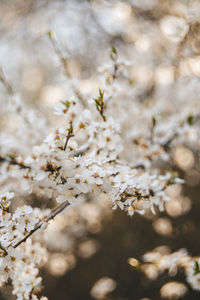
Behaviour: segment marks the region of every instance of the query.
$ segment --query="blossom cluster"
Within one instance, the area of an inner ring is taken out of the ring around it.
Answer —
[[[67,205],[77,205],[83,203],[88,196],[98,197],[102,192],[110,195],[113,208],[119,207],[132,215],[136,212],[143,214],[149,207],[154,213],[154,206],[158,206],[160,210],[164,210],[164,202],[170,201],[165,192],[166,187],[172,183],[181,180],[168,173],[160,175],[158,170],[147,171],[130,167],[128,163],[120,156],[123,151],[123,144],[120,135],[120,125],[110,116],[104,115],[103,107],[104,101],[104,93],[99,89],[99,96],[94,100],[92,108],[85,108],[76,100],[62,102],[56,106],[56,114],[63,115],[66,126],[58,128],[52,133],[47,136],[42,144],[34,147],[32,153],[23,158],[11,155],[2,156],[2,173],[13,182],[13,190],[17,190],[18,184],[24,193],[35,194],[41,197],[54,198],[60,205],[59,211]],[[28,205],[20,206],[10,213],[10,206],[14,193],[5,192],[1,196],[1,234],[2,262],[1,266],[3,282],[10,278],[14,286],[13,293],[17,295],[17,299],[30,297],[31,293],[37,293],[41,278],[37,277],[38,273],[37,266],[41,263],[33,256],[30,262],[26,255],[28,249],[21,247],[21,241],[25,241],[35,230],[42,220],[50,220],[47,215],[48,210],[38,212],[38,208],[33,208]],[[21,282],[27,273],[32,275],[25,280],[25,287]],[[16,279],[15,274],[20,271],[23,276]],[[28,289],[26,285],[27,279],[29,285]],[[95,101],[97,110],[95,111]]]
[[[149,279],[154,280],[166,270],[168,270],[169,275],[172,277],[176,276],[179,269],[183,268],[186,276],[186,280],[194,290],[200,290],[200,258],[198,257],[191,257],[186,249],[181,249],[175,252],[170,253],[168,246],[160,246],[151,251],[144,254],[142,258],[142,263],[133,258],[129,258],[129,264],[135,268],[140,270],[144,272],[144,273]]]
[[[40,291],[41,281],[41,277],[38,277],[38,265],[40,267],[46,256],[46,250],[37,243],[32,244],[31,239],[21,247],[16,249],[17,242],[33,229],[38,221],[37,208],[35,211],[32,207],[27,205],[19,207],[12,213],[9,212],[11,201],[15,194],[7,192],[0,194],[0,213],[1,217],[0,224],[1,229],[0,230],[1,235],[0,238],[0,248],[1,252],[0,263],[0,275],[1,283],[6,282],[10,278],[14,287],[13,292],[17,297],[17,299],[37,299],[34,293]]]
[[[89,79],[95,85],[90,88],[90,93],[84,92],[84,78],[75,79],[70,68],[70,58],[60,50],[65,47],[54,36],[53,32],[42,34],[49,39],[55,55],[53,62],[61,71],[60,82],[65,80],[66,94],[55,105],[54,114],[45,107],[28,104],[11,86],[2,72],[0,76],[4,95],[0,113],[3,130],[0,135],[0,279],[2,284],[11,280],[13,287],[13,294],[19,299],[29,299],[36,300],[41,288],[41,279],[38,269],[44,264],[48,254],[47,248],[53,245],[45,238],[50,234],[47,228],[45,237],[44,233],[49,221],[59,214],[70,217],[75,210],[77,219],[71,227],[79,225],[81,234],[86,231],[83,224],[86,219],[84,207],[88,206],[95,208],[105,204],[100,199],[103,194],[107,196],[113,209],[121,208],[130,216],[138,213],[143,215],[147,212],[163,211],[170,198],[166,191],[168,186],[175,183],[184,183],[173,170],[174,156],[177,147],[183,146],[198,154],[199,144],[199,114],[200,106],[198,88],[199,84],[197,61],[198,45],[192,37],[198,32],[197,17],[193,9],[193,3],[188,9],[186,4],[177,5],[177,16],[172,16],[170,10],[160,15],[157,26],[153,26],[149,36],[146,32],[149,25],[148,10],[160,10],[155,1],[137,1],[109,3],[102,1],[98,4],[93,0],[92,13],[96,16],[103,31],[112,36],[118,34],[133,47],[127,46],[127,60],[121,58],[116,47],[111,45],[109,62],[99,68],[100,75]],[[153,255],[145,254],[143,272],[152,272],[154,277],[167,269],[174,275],[179,265],[185,268],[187,280],[194,289],[199,289],[199,259],[189,257],[185,249],[176,253],[163,255],[155,250]],[[134,11],[139,14],[137,25],[132,17]],[[64,34],[62,29],[68,26],[58,26],[58,36]],[[80,39],[79,49],[85,49],[85,41]],[[72,248],[70,243],[62,248]],[[98,30],[94,29],[95,34],[100,37]],[[110,15],[114,21],[109,24]],[[113,25],[118,17],[120,21]],[[96,90],[96,81],[100,88]],[[100,17],[103,12],[105,18]],[[71,48],[75,48],[72,41]],[[74,63],[80,73],[78,65]]]

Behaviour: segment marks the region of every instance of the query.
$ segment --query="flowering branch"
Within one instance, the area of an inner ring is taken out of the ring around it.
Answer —
[[[55,216],[65,209],[70,204],[67,199],[65,202],[61,204],[50,213],[46,218],[42,220],[37,224],[36,225],[26,236],[14,245],[14,248],[16,248],[21,244],[27,240],[31,235],[39,229],[46,223],[47,223],[51,220],[55,218]]]
[[[18,165],[20,168],[25,169],[31,169],[31,167],[23,164],[24,163],[17,162],[17,161],[13,156],[9,155],[9,158],[1,157],[0,155],[0,162],[6,162],[10,164],[11,165]]]

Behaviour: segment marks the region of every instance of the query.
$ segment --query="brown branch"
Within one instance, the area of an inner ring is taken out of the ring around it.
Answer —
[[[9,95],[13,95],[14,93],[12,87],[6,78],[2,69],[0,67],[0,80],[3,85],[4,86],[6,90]]]
[[[50,220],[54,219],[54,217],[62,211],[68,206],[71,204],[69,203],[67,199],[65,202],[61,204],[50,213],[49,216],[48,216],[39,222],[27,235],[13,246],[15,248],[16,248],[21,244],[27,240],[32,234],[42,227],[43,224],[50,221]]]
[[[63,151],[65,151],[67,147],[68,142],[71,137],[73,137],[73,135],[68,134],[66,138],[66,139],[65,143],[63,147]]]
[[[10,158],[1,157],[0,155],[0,163],[2,162],[6,162],[10,164],[11,165],[17,165],[23,169],[31,169],[31,167],[23,164],[24,163],[21,163],[17,162],[14,158],[8,159]]]

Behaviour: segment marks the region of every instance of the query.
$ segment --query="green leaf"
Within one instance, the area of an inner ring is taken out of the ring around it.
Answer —
[[[71,102],[69,101],[59,101],[67,107],[65,108],[69,108],[71,104]]]
[[[194,261],[194,266],[193,271],[194,269],[194,275],[196,275],[200,273],[200,268],[199,264],[197,260]]]
[[[73,127],[72,122],[70,122],[70,126],[67,130],[69,134],[69,135],[73,135]]]
[[[118,54],[117,50],[113,44],[111,47],[111,51],[110,56],[113,61],[116,61],[118,56]]]

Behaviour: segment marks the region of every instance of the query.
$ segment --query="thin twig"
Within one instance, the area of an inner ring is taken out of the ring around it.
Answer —
[[[72,89],[74,93],[81,103],[86,109],[87,105],[86,101],[83,96],[79,89],[74,85],[72,80],[72,76],[69,69],[68,64],[68,60],[64,55],[60,48],[59,47],[57,42],[52,31],[50,31],[47,33],[54,50],[61,63],[63,66],[65,75],[68,80],[69,78],[69,82]]]
[[[173,142],[174,138],[176,138],[178,135],[176,131],[165,143],[161,144],[161,146],[165,149],[163,150],[168,151],[170,147],[172,142]]]
[[[65,151],[67,147],[68,142],[69,140],[73,135],[68,134],[66,138],[65,145],[64,143],[63,150]]]
[[[23,169],[31,169],[31,167],[23,164],[24,163],[20,163],[15,160],[16,159],[11,159],[3,157],[0,156],[0,162],[6,162],[10,164],[11,165],[17,165]]]
[[[14,93],[12,87],[6,78],[2,69],[0,67],[0,80],[6,89],[8,94],[11,95],[15,94]]]
[[[50,221],[50,220],[54,219],[54,217],[62,211],[68,206],[71,204],[69,203],[67,199],[65,202],[61,204],[50,213],[49,216],[48,216],[44,219],[39,222],[27,235],[13,246],[15,248],[16,248],[21,244],[27,240],[32,234],[42,227],[43,224]]]

